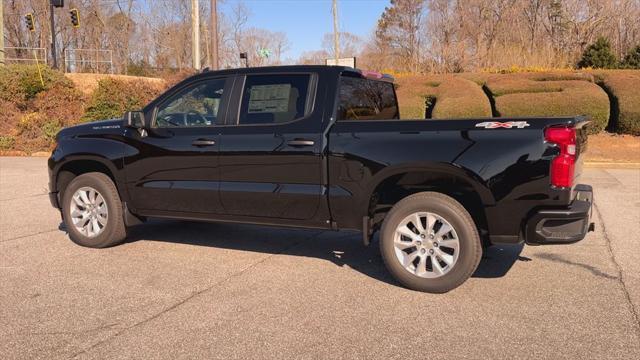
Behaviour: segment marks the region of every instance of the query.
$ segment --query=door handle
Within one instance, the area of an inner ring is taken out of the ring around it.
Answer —
[[[314,141],[310,140],[300,139],[294,139],[296,140],[291,140],[286,143],[290,146],[297,147],[312,146],[315,144]]]
[[[193,147],[194,146],[201,147],[207,146],[211,146],[215,145],[215,141],[213,140],[201,139],[199,139],[192,142]]]

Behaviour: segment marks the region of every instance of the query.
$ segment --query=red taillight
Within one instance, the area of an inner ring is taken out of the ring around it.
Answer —
[[[576,132],[575,128],[569,127],[552,127],[545,130],[545,141],[556,144],[560,149],[560,154],[555,157],[552,161],[550,174],[551,178],[551,185],[558,187],[571,187],[573,182],[575,162],[576,162]]]

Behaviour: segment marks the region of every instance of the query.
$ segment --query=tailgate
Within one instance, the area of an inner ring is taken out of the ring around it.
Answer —
[[[584,155],[586,153],[587,149],[588,138],[587,134],[588,126],[584,126],[590,122],[585,118],[578,118],[575,125],[576,131],[576,161],[574,173],[574,178],[573,185],[574,189],[579,184],[583,169]]]

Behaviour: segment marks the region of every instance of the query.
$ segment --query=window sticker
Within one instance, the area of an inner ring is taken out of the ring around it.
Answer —
[[[291,89],[291,84],[271,84],[269,85],[255,85],[251,87],[248,108],[248,113],[268,113],[289,112],[289,101]]]

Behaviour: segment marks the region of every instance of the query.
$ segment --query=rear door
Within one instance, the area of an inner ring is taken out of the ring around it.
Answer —
[[[227,104],[232,85],[232,78],[220,77],[212,77],[194,81],[169,92],[151,109],[147,109],[146,119],[151,122],[147,132],[143,133],[132,129],[127,129],[127,140],[131,152],[125,159],[127,184],[133,208],[144,214],[170,215],[176,212],[184,212],[214,214],[223,212],[218,193],[219,169],[219,154],[218,127],[225,122]]]
[[[220,197],[225,213],[232,215],[278,219],[310,220],[316,216],[324,189],[323,185],[322,152],[324,144],[322,130],[322,109],[314,104],[317,94],[325,91],[318,86],[318,75],[311,73],[291,73],[287,74],[251,74],[239,77],[234,88],[234,108],[230,110],[230,124],[220,129]]]

